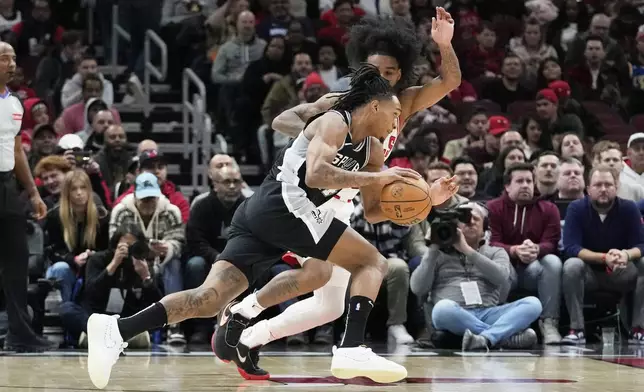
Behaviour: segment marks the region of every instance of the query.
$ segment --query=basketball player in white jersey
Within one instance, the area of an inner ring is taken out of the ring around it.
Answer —
[[[455,24],[448,12],[439,7],[432,28],[432,37],[440,47],[442,59],[441,77],[423,86],[405,87],[412,83],[414,77],[413,66],[419,55],[418,41],[413,27],[398,19],[376,19],[366,18],[352,29],[348,46],[349,55],[353,63],[367,62],[377,67],[382,75],[393,87],[400,86],[398,94],[402,109],[398,124],[383,142],[385,160],[389,156],[407,119],[417,112],[435,104],[460,85],[460,70],[457,58],[451,44]],[[283,313],[271,319],[261,321],[243,332],[239,343],[252,348],[261,346],[278,339],[300,333],[335,320],[344,314],[345,296],[349,282],[350,272],[325,261],[309,258],[305,259],[293,254],[285,256],[295,257],[303,268],[285,272],[277,276],[288,274],[296,275],[301,292],[292,297],[311,292],[307,288],[314,287],[313,296],[289,306]],[[299,105],[280,114],[272,124],[273,129],[295,138],[300,133],[308,119],[330,108],[337,99],[337,94],[330,93],[313,103]],[[353,200],[358,193],[359,189],[342,189],[319,209],[334,211],[336,218],[348,224],[354,209]],[[275,304],[262,302],[262,291],[269,291],[275,279],[256,293],[250,295],[232,308],[233,314],[237,312],[247,318],[254,318],[264,309]],[[247,368],[239,373],[246,379],[268,379],[270,374],[256,366],[256,372],[249,372]],[[349,87],[347,79],[340,79],[334,90],[345,90]],[[441,205],[445,200],[431,198],[434,205]],[[249,360],[258,361],[257,351]]]

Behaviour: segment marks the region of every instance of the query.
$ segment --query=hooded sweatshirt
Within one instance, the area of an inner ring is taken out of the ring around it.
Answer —
[[[161,191],[164,196],[169,200],[171,204],[178,207],[181,213],[182,220],[185,224],[188,220],[190,213],[190,205],[182,193],[178,191],[176,185],[167,179],[161,186]],[[117,204],[124,200],[125,196],[132,194],[134,191],[134,186],[132,185],[127,191],[117,198],[115,204]]]
[[[80,132],[86,130],[88,125],[87,116],[87,109],[89,106],[96,98],[87,100],[87,102],[80,102],[72,105],[65,109],[59,118],[57,119],[55,124],[56,130],[61,136],[67,134]],[[113,115],[115,124],[120,124],[121,120],[118,111],[113,108],[109,108]]]
[[[266,45],[266,41],[256,37],[247,42],[243,42],[239,36],[223,44],[218,52],[212,67],[211,76],[213,83],[218,84],[227,84],[240,82],[243,74],[250,63],[262,58]]]
[[[82,76],[77,72],[73,77],[65,82],[62,89],[61,100],[62,107],[65,108],[82,101]],[[108,106],[112,106],[114,99],[114,94],[112,82],[104,78],[103,74],[99,73],[98,74],[103,83],[103,94],[101,98]]]
[[[46,106],[49,114],[49,108],[45,101],[39,98],[29,98],[24,101],[24,114],[21,129],[22,130],[27,133],[31,136],[33,129],[37,125],[34,120],[32,111],[37,104],[42,104]]]
[[[487,204],[489,212],[489,224],[491,232],[490,245],[504,248],[511,258],[512,263],[516,263],[518,259],[512,256],[510,248],[515,245],[521,245],[527,238],[539,246],[538,258],[557,252],[559,241],[561,237],[561,227],[559,211],[554,203],[544,200],[536,200],[524,205],[518,205],[510,199],[505,191],[501,197],[491,200]]]
[[[183,226],[179,209],[171,203],[166,197],[162,196],[158,198],[157,207],[150,221],[146,227],[144,222],[136,206],[134,194],[129,194],[118,204],[114,208],[111,213],[109,227],[110,239],[121,225],[131,223],[138,224],[144,233],[147,239],[161,240],[166,241],[169,245],[168,251],[161,263],[165,263],[173,258],[180,257],[183,243],[185,238]]]

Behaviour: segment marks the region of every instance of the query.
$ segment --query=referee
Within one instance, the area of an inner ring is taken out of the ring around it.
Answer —
[[[35,334],[30,325],[31,321],[27,311],[28,253],[26,230],[26,219],[23,213],[24,209],[14,177],[18,179],[28,194],[34,211],[34,218],[40,220],[46,216],[47,209],[40,196],[34,183],[26,157],[21,145],[20,131],[24,110],[20,99],[9,91],[7,86],[14,74],[16,66],[16,55],[14,49],[8,43],[0,42],[0,253],[0,276],[8,314],[9,327],[4,346],[5,350],[26,352],[33,351],[42,351],[54,347],[51,342]]]

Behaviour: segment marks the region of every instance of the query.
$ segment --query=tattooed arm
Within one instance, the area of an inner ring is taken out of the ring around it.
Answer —
[[[306,162],[307,166],[306,177],[306,185],[312,188],[327,189],[338,189],[367,186],[378,182],[380,178],[379,173],[361,172],[352,172],[335,167],[331,164],[336,157],[337,151],[341,149],[344,144],[349,130],[347,125],[339,114],[330,112],[315,120],[307,130],[307,137],[309,132],[313,134],[307,151]]]
[[[444,45],[440,47],[441,59],[441,76],[422,86],[411,87],[404,90],[400,99],[403,110],[403,114],[402,118],[406,119],[417,112],[425,109],[435,104],[452,91],[460,86],[461,82],[461,72],[459,62],[455,52],[451,44],[449,45]]]
[[[337,99],[338,94],[327,94],[316,101],[312,103],[306,103],[298,105],[279,114],[272,122],[272,129],[293,138],[297,137],[304,127],[306,123],[311,117],[329,109],[334,104]]]

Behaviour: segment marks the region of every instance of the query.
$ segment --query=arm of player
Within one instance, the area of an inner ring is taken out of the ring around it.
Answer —
[[[306,123],[311,117],[329,109],[335,102],[337,100],[338,94],[327,94],[316,101],[312,103],[306,103],[298,105],[290,109],[284,111],[276,117],[274,119],[272,123],[272,129],[293,138],[297,137],[304,127]]]
[[[345,142],[349,130],[339,113],[329,112],[314,121],[315,133],[307,149],[306,162],[307,166],[305,182],[309,188],[330,189],[359,188],[375,184],[385,185],[395,181],[405,181],[409,178],[419,179],[420,175],[411,169],[399,168],[392,168],[385,171],[373,172],[358,171],[354,172],[340,169],[332,165],[334,158]],[[384,155],[381,145],[379,154]],[[372,151],[377,148],[372,146]]]
[[[384,213],[381,208],[380,205],[382,189],[384,185],[377,183],[361,187],[360,188],[360,199],[364,209],[364,216],[367,221],[372,224],[380,223],[389,219]],[[371,152],[368,163],[363,169],[363,171],[371,173],[377,173],[382,171],[384,166],[384,156],[382,144],[376,139],[372,137],[371,144]]]
[[[441,76],[434,79],[422,86],[409,87],[402,92],[400,99],[402,106],[405,120],[417,112],[425,109],[437,103],[452,91],[460,86],[461,82],[461,72],[459,62],[455,52],[451,44],[440,46],[441,60]]]

